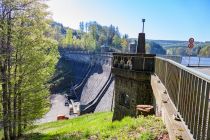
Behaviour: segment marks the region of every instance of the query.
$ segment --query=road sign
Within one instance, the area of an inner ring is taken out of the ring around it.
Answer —
[[[194,42],[194,38],[190,38],[189,41],[190,44],[193,44]]]
[[[194,46],[194,44],[188,44],[188,48],[192,49]]]
[[[189,41],[188,48],[192,49],[194,46],[194,38],[189,38]]]
[[[190,37],[192,38],[189,38],[189,42],[188,46],[189,50],[189,60],[188,67],[190,64],[190,56],[192,52],[192,48],[194,47],[194,38]]]

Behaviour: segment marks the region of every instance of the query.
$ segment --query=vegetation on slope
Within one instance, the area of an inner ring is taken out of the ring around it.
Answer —
[[[72,66],[71,66],[72,64],[68,61],[63,58],[60,58],[56,67],[56,70],[54,74],[54,77],[49,81],[51,85],[51,93],[55,94],[58,93],[67,93],[67,92],[71,86],[73,78],[72,77],[73,73],[72,75]]]
[[[103,26],[96,22],[96,21],[93,21],[89,22],[85,22],[87,23],[81,22],[80,25],[80,30],[76,30],[66,27],[65,28],[62,24],[55,22],[52,23],[52,27],[53,27],[56,33],[54,37],[59,43],[60,48],[61,47],[66,47],[77,50],[90,50],[99,51],[101,46],[111,47],[108,49],[111,49],[110,50],[114,48],[120,49],[127,48],[128,44],[128,36],[127,34],[123,35],[120,34],[118,27],[112,26],[114,25],[107,26]]]
[[[155,54],[166,55],[166,50],[160,45],[152,41],[149,41],[146,46],[146,52],[150,54]]]
[[[46,109],[49,105],[48,99],[49,95],[48,81],[54,72],[58,58],[57,43],[53,38],[53,32],[50,25],[51,21],[46,3],[41,0],[0,0],[0,72],[0,114],[1,126],[4,130],[4,140],[13,140],[22,135],[25,127],[32,124],[37,119],[41,118],[46,113]]]
[[[160,118],[158,118],[153,116],[133,118],[127,117],[120,121],[112,122],[112,117],[113,113],[109,112],[105,113],[99,113],[86,115],[75,118],[70,120],[60,121],[39,125],[29,129],[23,139],[38,140],[65,140],[70,140],[93,139],[124,139],[126,140],[130,139],[151,140],[155,139],[163,133],[167,133],[165,128]]]
[[[204,56],[205,56],[209,57],[210,55],[210,45],[206,45],[208,46],[203,47],[200,51],[199,55]]]

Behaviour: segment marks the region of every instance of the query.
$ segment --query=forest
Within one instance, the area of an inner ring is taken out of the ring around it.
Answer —
[[[75,30],[68,27],[64,27],[62,24],[55,22],[52,23],[52,27],[53,27],[56,33],[55,39],[59,41],[59,46],[63,47],[67,47],[78,50],[89,50],[100,51],[100,46],[105,46],[110,47],[110,51],[113,48],[122,50],[122,49],[127,47],[128,45],[128,36],[127,34],[121,35],[117,26],[116,27],[112,25],[108,26],[103,26],[99,24],[95,21],[90,21],[92,22],[80,22],[79,26],[80,28],[79,30]]]
[[[120,32],[118,27],[113,25],[107,26],[100,25],[100,24],[95,21],[87,22],[80,22],[79,26],[80,28],[81,29],[77,30],[67,27],[65,27],[60,23],[54,21],[51,25],[55,31],[55,35],[54,39],[58,41],[60,47],[64,47],[69,48],[76,50],[90,50],[99,52],[101,48],[101,47],[106,46],[104,47],[109,47],[109,51],[126,52],[130,51],[129,50],[129,44],[134,42],[137,41],[137,38],[129,38],[128,34],[126,34],[122,35]],[[189,50],[187,47],[188,43],[187,41],[165,40],[146,40],[146,47],[147,53],[151,53],[165,55],[179,55],[184,56],[189,55]],[[195,47],[190,51],[191,55],[196,56],[210,56],[210,43],[206,42],[195,42]]]

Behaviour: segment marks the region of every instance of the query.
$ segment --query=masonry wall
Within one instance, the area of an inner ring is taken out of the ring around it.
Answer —
[[[136,108],[137,105],[144,104],[151,105],[152,103],[152,90],[150,82],[151,78],[150,73],[143,72],[139,72],[122,69],[116,68],[112,68],[112,72],[115,76],[115,104],[113,120],[121,120],[123,117],[128,116],[136,117],[137,113]]]

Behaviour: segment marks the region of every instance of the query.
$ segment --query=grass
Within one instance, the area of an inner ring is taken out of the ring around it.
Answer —
[[[107,112],[105,113],[99,113],[86,115],[75,118],[70,120],[58,121],[44,124],[35,126],[33,128],[29,128],[22,139],[39,140],[81,140],[89,139],[93,140],[96,139],[112,139],[127,140],[132,139],[147,140],[151,140],[155,139],[162,133],[166,133],[166,129],[161,120],[162,119],[152,116],[145,117],[141,116],[136,118],[125,117],[123,120],[119,121],[112,122],[112,112]]]

